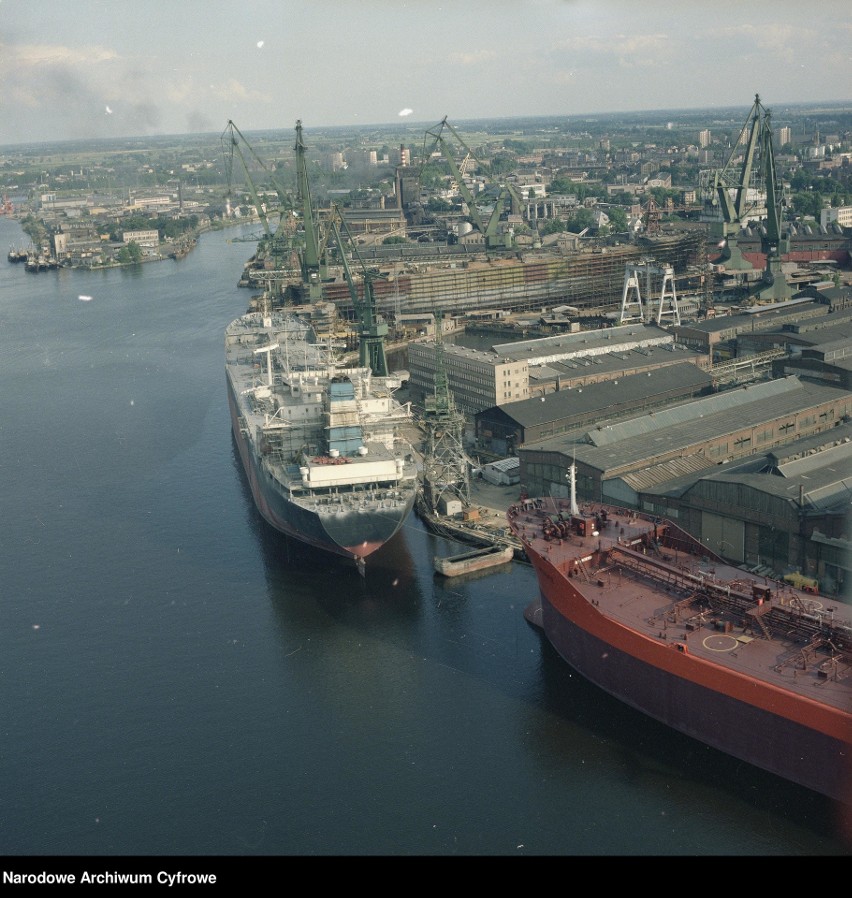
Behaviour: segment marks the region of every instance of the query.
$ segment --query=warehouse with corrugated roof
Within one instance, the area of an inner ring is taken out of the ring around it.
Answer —
[[[612,423],[601,422],[591,429],[582,429],[518,448],[522,484],[531,496],[568,495],[567,468],[575,462],[578,497],[638,508],[640,492],[651,485],[649,479],[658,484],[685,474],[684,466],[699,470],[730,462],[789,443],[796,439],[827,431],[852,417],[852,395],[849,391],[792,377],[749,385]]]
[[[852,601],[852,486],[852,421],[794,442],[770,452],[754,455],[737,464],[719,466],[641,490],[639,508],[674,520],[719,554],[758,573],[780,576],[795,571],[818,581],[821,593]]]
[[[543,440],[605,419],[611,420],[687,400],[712,390],[713,378],[705,371],[690,362],[681,362],[588,385],[563,389],[543,396],[489,408],[475,415],[475,436],[477,449],[500,455],[510,454],[523,444]]]

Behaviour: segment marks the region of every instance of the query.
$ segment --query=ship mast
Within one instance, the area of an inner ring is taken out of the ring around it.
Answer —
[[[570,510],[572,515],[577,515],[579,511],[576,492],[576,465],[575,460],[572,459],[572,463],[569,468],[568,475],[570,487]]]

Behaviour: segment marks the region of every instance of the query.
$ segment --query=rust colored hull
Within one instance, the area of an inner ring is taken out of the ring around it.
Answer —
[[[852,710],[847,674],[848,647],[832,660],[832,676],[817,670],[813,676],[797,670],[797,653],[808,655],[817,638],[800,648],[785,634],[773,635],[771,626],[748,617],[745,629],[722,623],[722,614],[706,609],[700,622],[677,614],[697,598],[694,594],[681,599],[673,577],[669,588],[659,588],[646,578],[631,581],[620,567],[621,548],[616,537],[610,554],[600,534],[586,545],[577,537],[547,541],[541,538],[528,524],[521,526],[517,510],[509,510],[510,525],[521,538],[539,579],[540,601],[524,611],[527,620],[540,627],[559,655],[580,674],[621,701],[676,730],[732,756],[843,803],[852,805]],[[666,576],[666,562],[636,554],[636,568],[647,562],[659,576]],[[798,600],[792,592],[775,594],[758,584],[779,607]],[[573,557],[582,557],[589,572],[594,564],[607,573],[581,576]],[[682,553],[670,570],[675,573],[689,569]],[[636,624],[631,623],[628,609],[635,605]],[[757,612],[763,615],[763,601],[758,599]],[[718,595],[725,597],[725,586],[718,586]]]

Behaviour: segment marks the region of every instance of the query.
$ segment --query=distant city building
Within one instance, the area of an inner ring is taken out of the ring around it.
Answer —
[[[157,246],[159,243],[159,232],[155,229],[149,230],[130,230],[122,232],[122,241],[126,244],[134,242],[141,246]]]
[[[710,145],[711,141],[711,131],[706,129],[699,132],[698,139],[699,146],[702,148],[705,148]]]
[[[852,226],[852,206],[845,206],[834,208],[825,208],[821,210],[820,217],[820,225],[824,228],[830,224],[835,222],[842,227],[847,228]]]

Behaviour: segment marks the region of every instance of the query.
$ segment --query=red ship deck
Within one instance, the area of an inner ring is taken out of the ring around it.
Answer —
[[[527,616],[542,629],[563,657],[595,683],[635,707],[722,750],[817,789],[808,777],[791,772],[783,759],[763,759],[768,735],[743,732],[743,728],[764,728],[787,744],[771,748],[773,755],[786,750],[802,754],[818,743],[812,763],[846,768],[852,751],[852,628],[848,607],[728,565],[671,522],[608,506],[587,504],[572,514],[569,500],[530,499],[509,509],[509,521],[537,571],[543,602]]]

